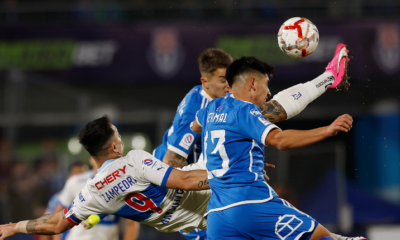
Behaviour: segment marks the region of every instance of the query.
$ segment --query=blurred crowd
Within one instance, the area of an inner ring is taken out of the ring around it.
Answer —
[[[33,159],[23,159],[16,154],[11,145],[7,140],[3,139],[0,142],[0,223],[15,222],[24,219],[32,219],[43,215],[46,209],[49,200],[51,196],[61,190],[64,185],[65,181],[68,176],[68,169],[64,169],[61,165],[54,146],[54,141],[51,139],[44,140],[41,145],[41,152]],[[80,164],[83,167],[87,169],[86,165]]]

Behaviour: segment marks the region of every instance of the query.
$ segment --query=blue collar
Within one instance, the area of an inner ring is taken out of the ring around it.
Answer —
[[[102,165],[97,171],[98,173],[102,171],[105,167],[116,160],[117,159],[111,159],[106,161],[102,164]]]

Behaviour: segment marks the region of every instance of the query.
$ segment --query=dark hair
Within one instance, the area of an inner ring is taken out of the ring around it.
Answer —
[[[210,48],[201,53],[198,59],[199,69],[201,73],[211,73],[217,69],[220,68],[226,68],[231,64],[233,60],[231,56],[223,50],[221,49],[214,48]]]
[[[230,87],[234,84],[236,77],[242,74],[252,72],[258,72],[262,74],[267,74],[271,77],[274,72],[274,68],[266,63],[257,59],[258,58],[252,57],[241,57],[233,62],[233,63],[228,66],[226,73],[226,78]]]
[[[110,118],[106,115],[89,123],[79,132],[79,141],[89,153],[92,156],[96,156],[103,155],[102,151],[106,150],[106,145],[113,135],[114,131],[111,126]]]

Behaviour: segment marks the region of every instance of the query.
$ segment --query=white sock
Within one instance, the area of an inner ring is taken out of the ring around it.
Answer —
[[[326,88],[334,82],[334,77],[332,73],[330,72],[325,72],[316,78],[310,81],[305,83],[307,91],[309,92],[313,102],[313,100],[314,100],[323,94],[326,90]]]
[[[320,96],[326,91],[326,87],[330,85],[334,82],[334,78],[332,72],[325,72],[313,80],[310,81],[303,84],[299,84],[287,89],[280,92],[273,97],[273,99],[280,103],[285,110],[287,114],[287,120],[299,114],[307,105]]]

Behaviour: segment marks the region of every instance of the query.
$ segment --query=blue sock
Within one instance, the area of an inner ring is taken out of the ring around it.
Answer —
[[[335,240],[335,239],[329,236],[325,236],[325,237],[320,238],[320,240]]]

